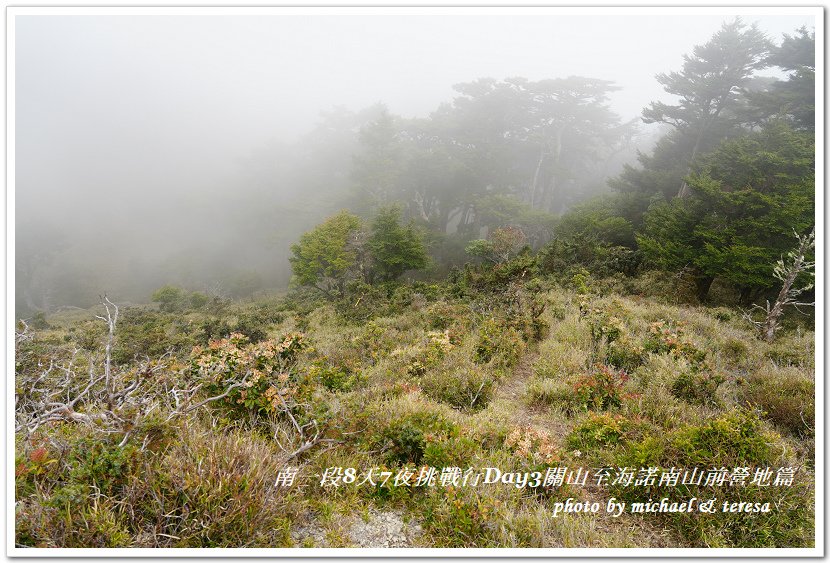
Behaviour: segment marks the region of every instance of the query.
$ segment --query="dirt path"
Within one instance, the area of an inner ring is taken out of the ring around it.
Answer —
[[[526,401],[527,388],[534,375],[534,365],[540,354],[537,345],[527,350],[513,370],[512,376],[504,379],[499,386],[493,399],[503,401],[510,405],[510,414],[512,423],[518,426],[529,426],[535,430],[547,432],[561,449],[565,449],[564,442],[573,425],[572,421],[564,418],[562,414],[542,406],[535,407]],[[609,537],[626,537],[640,547],[679,547],[676,538],[672,538],[670,532],[646,519],[625,514],[617,519],[605,514],[594,516],[596,531]],[[580,487],[586,501],[607,503],[608,497],[604,489],[588,483],[585,487]],[[600,547],[589,544],[587,547]]]
[[[511,405],[510,412],[513,424],[520,426],[529,426],[535,430],[548,432],[555,440],[558,446],[563,446],[565,436],[570,426],[556,413],[552,413],[543,406],[534,407],[526,402],[527,388],[534,375],[534,365],[539,356],[538,347],[535,345],[525,353],[514,368],[512,375],[501,382],[495,393],[494,400],[503,401]]]

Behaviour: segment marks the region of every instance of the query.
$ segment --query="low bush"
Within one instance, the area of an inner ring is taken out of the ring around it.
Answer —
[[[699,369],[696,365],[692,365],[680,372],[674,380],[671,387],[671,391],[674,396],[693,404],[712,406],[719,406],[720,402],[717,396],[718,387],[726,380],[723,376],[706,369]]]
[[[451,366],[427,372],[420,381],[424,393],[437,401],[446,403],[460,410],[470,412],[480,410],[488,404],[492,396],[494,388],[494,381],[492,377],[477,366],[473,365],[467,366],[462,365],[457,367]]]
[[[478,363],[483,364],[492,362],[497,368],[509,368],[516,364],[525,347],[525,343],[518,331],[511,327],[506,327],[493,317],[484,321],[480,327],[474,353],[474,360]]]
[[[598,410],[604,410],[621,406],[624,399],[629,396],[624,390],[625,384],[628,380],[628,374],[623,370],[616,370],[608,366],[598,364],[588,373],[583,375],[576,383],[574,387],[574,392],[578,402],[589,409]]]
[[[361,373],[355,371],[350,367],[346,365],[337,365],[331,364],[323,360],[317,360],[308,370],[308,374],[311,379],[320,382],[324,387],[333,392],[348,391],[352,390],[361,381]]]
[[[589,451],[598,448],[619,443],[630,426],[629,420],[620,414],[613,415],[609,413],[595,413],[591,412],[580,424],[576,425],[565,441],[569,450]]]
[[[767,365],[751,374],[740,387],[740,399],[746,403],[762,410],[765,417],[782,429],[796,436],[803,437],[813,436],[815,431],[815,383],[793,368],[777,368]]]
[[[678,469],[708,473],[725,467],[728,480],[736,469],[746,468],[743,484],[730,485],[728,481],[719,488],[708,485],[702,479],[699,485],[694,481],[679,484],[671,489],[671,496],[657,481],[641,486],[627,486],[623,483],[612,483],[609,493],[630,503],[669,496],[675,500],[717,498],[714,514],[703,514],[698,511],[660,514],[656,516],[673,527],[694,546],[722,547],[805,547],[813,544],[813,494],[811,487],[812,477],[806,470],[789,460],[786,448],[779,437],[768,430],[755,412],[738,408],[697,424],[686,425],[664,434],[647,436],[622,448],[614,461],[614,466],[640,468],[655,467],[658,472]],[[773,480],[779,467],[795,466],[798,476],[791,486],[772,486],[771,480],[765,484],[753,482],[758,472],[770,467]],[[771,511],[767,513],[733,513],[720,511],[723,502],[770,503]]]
[[[290,410],[296,408],[301,382],[300,375],[295,368],[299,353],[307,346],[303,333],[290,333],[280,340],[270,340],[250,344],[244,335],[235,333],[228,338],[212,342],[207,348],[195,347],[191,354],[190,373],[203,387],[203,392],[209,397],[222,397],[222,402],[231,412],[265,414]]]
[[[430,534],[436,547],[493,547],[499,545],[498,524],[501,519],[499,512],[503,502],[492,497],[489,491],[481,491],[471,487],[430,487],[418,507],[423,516],[423,525]]]
[[[370,449],[381,451],[385,462],[391,465],[421,464],[429,441],[441,441],[458,438],[459,430],[457,426],[433,408],[426,408],[415,410],[410,407],[426,406],[426,402],[418,399],[408,404],[398,403],[404,412],[397,412],[388,405],[382,406],[378,405],[373,409],[353,414],[351,422],[361,427],[371,421],[371,427],[363,427],[366,431],[362,437]],[[377,409],[383,409],[385,420],[380,414]],[[405,398],[400,401],[409,401]]]

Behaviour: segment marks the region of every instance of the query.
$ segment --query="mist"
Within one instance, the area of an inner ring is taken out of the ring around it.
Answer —
[[[606,181],[653,144],[659,130],[638,120],[643,107],[654,101],[671,101],[654,76],[677,69],[694,46],[703,43],[725,22],[740,16],[746,24],[755,23],[773,42],[802,26],[814,27],[813,16],[733,14],[667,15],[574,15],[550,11],[543,15],[522,15],[518,9],[514,15],[216,15],[16,15],[14,24],[15,286],[17,317],[68,306],[89,307],[103,292],[122,302],[147,302],[152,291],[165,284],[238,297],[242,286],[273,292],[286,288],[290,280],[289,247],[305,231],[331,213],[354,203],[355,158],[361,158],[361,131],[388,113],[408,131],[420,131],[459,97],[458,84],[470,84],[482,78],[540,81],[578,76],[610,82],[606,107],[615,116],[614,127],[632,124],[625,145],[601,155],[589,182],[565,184],[562,190],[574,189],[562,205],[545,210],[557,216],[576,202],[607,189]]]

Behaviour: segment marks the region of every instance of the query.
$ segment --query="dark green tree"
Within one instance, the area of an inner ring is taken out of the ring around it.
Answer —
[[[674,128],[678,134],[672,138],[681,158],[674,160],[680,164],[681,176],[685,176],[698,155],[705,153],[715,143],[731,133],[740,123],[739,114],[735,111],[743,89],[750,81],[754,71],[769,65],[767,58],[771,45],[763,33],[754,25],[747,27],[738,19],[724,25],[706,44],[695,46],[691,55],[685,55],[682,71],[658,74],[657,79],[666,92],[680,98],[674,105],[654,101],[643,112],[643,122],[648,123],[665,123]],[[686,182],[682,180],[677,183],[677,196],[684,197],[688,192]]]
[[[747,93],[748,102],[747,113],[755,118],[754,123],[764,123],[772,119],[786,119],[795,129],[814,130],[815,126],[815,34],[802,27],[792,35],[785,34],[781,45],[772,49],[767,59],[768,66],[775,66],[789,73],[787,80],[774,81],[765,87]]]
[[[381,207],[371,225],[371,233],[367,241],[367,247],[371,255],[370,281],[391,281],[396,279],[408,270],[416,270],[425,268],[428,263],[428,256],[422,238],[415,228],[413,224],[401,225],[400,220],[401,210],[398,206]]]
[[[705,299],[712,281],[720,277],[740,290],[745,303],[774,283],[773,269],[779,257],[790,249],[793,230],[799,233],[808,232],[814,220],[815,178],[815,150],[813,136],[808,133],[795,131],[784,123],[775,122],[759,132],[724,142],[711,154],[704,158],[698,171],[687,178],[690,192],[687,198],[661,202],[651,207],[645,217],[645,229],[638,239],[639,246],[651,262],[667,270],[689,269],[696,279],[699,299]]]

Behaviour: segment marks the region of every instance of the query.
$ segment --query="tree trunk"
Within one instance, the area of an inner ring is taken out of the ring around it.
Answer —
[[[544,144],[541,145],[539,160],[538,160],[532,182],[530,198],[530,206],[533,207],[536,205],[536,196],[538,188],[539,178],[541,170],[545,155]]]
[[[695,281],[697,297],[700,303],[705,302],[708,296],[709,291],[714,280],[714,277],[710,276],[700,276],[695,278]]]
[[[555,209],[561,209],[561,203],[559,200],[559,179],[557,175],[561,158],[562,144],[562,137],[566,127],[557,130],[554,137],[555,142],[552,153],[553,159],[550,182],[547,190],[543,208],[547,211],[553,213]]]
[[[794,263],[785,279],[781,289],[771,310],[768,303],[768,313],[761,328],[761,332],[764,339],[768,342],[772,342],[779,324],[780,319],[783,314],[785,305],[789,302],[788,298],[793,284],[798,275],[803,271],[804,257],[807,251],[806,243],[802,242]]]
[[[694,160],[699,149],[700,144],[703,134],[703,128],[698,133],[687,168],[686,176],[687,175],[692,172],[691,171]],[[684,176],[680,189],[676,197],[681,199],[687,197],[689,193],[689,188]]]

